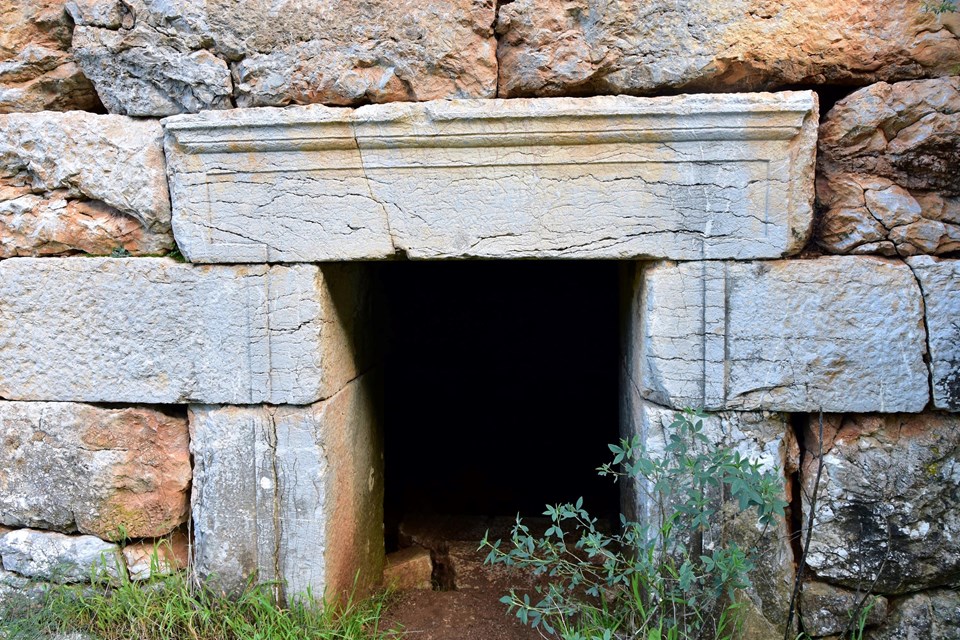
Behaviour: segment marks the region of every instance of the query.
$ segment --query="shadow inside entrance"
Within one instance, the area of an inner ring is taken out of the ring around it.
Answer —
[[[608,444],[618,441],[618,264],[613,262],[399,262],[379,265],[387,319],[385,360],[385,506],[387,551],[398,548],[400,524],[430,515],[463,520],[467,528],[482,527],[485,520],[541,515],[545,504],[584,499],[585,506],[596,517],[615,519],[619,509],[618,484],[596,475],[596,467],[610,459]]]

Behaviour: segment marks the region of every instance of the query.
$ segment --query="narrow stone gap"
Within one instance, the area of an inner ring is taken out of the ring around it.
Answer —
[[[810,414],[800,413],[790,414],[790,425],[798,447],[797,465],[785,479],[787,485],[789,502],[786,518],[786,530],[793,554],[795,571],[799,571],[803,550],[803,543],[805,522],[803,510],[803,491],[801,474],[807,451],[806,435],[811,419]],[[794,618],[797,622],[799,631],[804,632],[800,608],[802,599],[798,599]],[[808,579],[810,573],[806,572]]]

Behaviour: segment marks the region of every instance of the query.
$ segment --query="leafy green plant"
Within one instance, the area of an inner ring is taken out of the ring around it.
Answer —
[[[501,600],[521,621],[567,640],[608,640],[632,638],[651,640],[733,639],[741,631],[743,608],[738,592],[749,587],[760,538],[784,514],[783,485],[778,476],[729,448],[713,446],[703,431],[702,415],[690,411],[678,414],[668,429],[662,452],[650,452],[637,437],[610,446],[614,461],[599,468],[600,474],[632,482],[650,507],[651,515],[642,523],[622,517],[618,533],[603,533],[580,501],[546,507],[550,526],[538,537],[518,517],[508,544],[485,537],[480,547],[488,550],[487,563],[523,568],[544,579],[534,595],[513,591]],[[733,500],[741,513],[751,512],[761,526],[757,539],[742,545],[731,539],[705,546],[705,534],[719,526],[719,509],[726,500]]]
[[[931,12],[939,14],[944,13],[957,11],[958,8],[956,0],[925,0],[923,4],[923,10],[926,12]]]
[[[309,594],[285,607],[278,607],[273,596],[275,584],[251,584],[237,597],[230,597],[209,585],[196,585],[184,571],[156,577],[141,582],[124,579],[118,582],[97,579],[93,585],[62,585],[29,589],[21,598],[9,598],[0,605],[0,638],[7,640],[31,640],[63,633],[82,632],[100,640],[311,640],[374,640],[399,637],[397,632],[380,630],[380,620],[388,595],[383,595],[357,602],[350,600],[339,606],[315,599]]]

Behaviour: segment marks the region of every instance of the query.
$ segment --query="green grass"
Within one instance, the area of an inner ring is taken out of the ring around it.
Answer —
[[[55,633],[82,632],[101,640],[372,640],[400,638],[400,632],[380,629],[380,619],[388,600],[387,594],[334,606],[308,596],[286,607],[278,607],[271,597],[273,585],[250,585],[239,597],[231,598],[207,586],[194,586],[183,572],[140,582],[126,580],[112,585],[59,586],[51,588],[39,600],[17,599],[0,606],[0,640],[31,640]]]

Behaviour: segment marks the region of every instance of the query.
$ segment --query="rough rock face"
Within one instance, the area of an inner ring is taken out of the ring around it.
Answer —
[[[189,562],[189,540],[186,534],[181,531],[175,531],[172,536],[159,540],[148,540],[136,542],[123,547],[122,552],[130,578],[134,580],[144,580],[149,578],[153,575],[169,574],[187,567]]]
[[[626,342],[633,379],[644,397],[665,407],[816,412],[921,411],[929,401],[929,374],[924,359],[926,344],[921,292],[906,264],[865,256],[832,256],[810,260],[788,260],[761,262],[670,262],[648,263],[633,286],[634,333]]]
[[[928,592],[911,595],[893,602],[889,616],[884,624],[868,636],[870,640],[960,640],[960,593],[953,590],[935,590]]]
[[[712,3],[695,0],[655,0],[641,3],[625,0],[518,0],[500,6],[498,21],[501,96],[554,95],[587,92],[638,94],[673,89],[690,91],[759,90],[799,83],[858,83],[946,75],[960,62],[960,40],[914,0],[839,3],[832,0],[720,0]]]
[[[772,94],[643,98],[603,96],[584,99],[435,101],[419,104],[368,105],[355,110],[320,106],[279,109],[238,110],[172,117],[164,120],[176,238],[185,256],[196,262],[307,262],[388,258],[401,251],[412,259],[487,258],[609,258],[668,257],[677,259],[768,258],[798,253],[806,244],[812,221],[816,96],[809,91]]]
[[[262,402],[304,404],[332,395],[358,373],[358,360],[369,355],[363,348],[368,287],[361,266],[323,265],[270,266],[266,265],[200,267],[160,258],[24,258],[0,261],[0,316],[17,318],[18,322],[0,323],[0,397],[18,400],[159,403],[208,402],[246,404]]]
[[[162,252],[174,246],[170,228],[170,208],[162,144],[162,128],[155,122],[78,112],[0,115],[0,257],[84,252],[106,254],[119,247],[138,254]]]
[[[763,471],[775,471],[784,475],[797,467],[798,452],[787,415],[762,412],[725,412],[709,415],[703,419],[703,432],[714,446],[729,447],[748,459],[759,463]],[[768,530],[757,546],[761,561],[751,576],[753,584],[745,598],[756,615],[751,616],[753,627],[766,632],[766,638],[781,637],[789,606],[794,579],[794,560],[785,521],[780,521],[779,525]],[[628,390],[621,400],[623,434],[639,437],[653,456],[663,456],[669,428],[677,411],[642,400],[635,386],[628,381],[621,387]],[[712,505],[719,510],[716,520],[719,524],[704,533],[704,546],[708,549],[729,539],[746,546],[757,543],[761,530],[754,517],[740,513],[733,501]],[[645,491],[634,485],[624,489],[624,511],[632,518],[641,522],[655,520],[658,508]],[[785,487],[783,499],[788,500]]]
[[[941,254],[960,250],[960,135],[960,76],[905,82],[895,84],[879,83],[858,91],[837,103],[829,113],[820,128],[817,194],[824,213],[818,232],[818,243],[832,253],[877,253],[888,255]]]
[[[51,529],[67,533],[79,532],[113,540],[164,535],[186,520],[188,512],[188,490],[191,474],[186,420],[143,408],[111,409],[68,403],[0,402],[0,442],[4,442],[6,463],[0,470],[0,522],[9,526]]]
[[[70,536],[55,532],[26,529],[19,529],[0,536],[0,556],[5,570],[30,578],[63,583],[90,581],[91,573],[95,572],[118,578],[125,572],[122,556],[118,546],[90,535]]]
[[[805,632],[814,637],[826,636],[843,633],[851,623],[851,617],[857,609],[864,597],[864,594],[820,582],[805,582],[800,597],[800,614]],[[888,605],[887,597],[879,596],[869,596],[864,605],[872,604],[866,620],[866,626],[871,627],[879,624],[887,617]]]
[[[99,101],[93,87],[71,56],[70,49],[73,25],[64,8],[64,0],[9,0],[0,4],[0,113],[41,111],[89,110],[99,107]]]
[[[234,106],[256,106],[319,103],[347,105],[369,102],[465,97],[495,97],[497,77],[496,48],[493,36],[494,0],[380,0],[376,2],[350,3],[293,1],[277,3],[216,0],[202,4],[180,0],[172,3],[159,0],[87,0],[71,5],[71,13],[79,26],[74,31],[74,53],[111,113],[154,116]]]
[[[926,256],[917,256],[907,260],[921,287],[925,305],[932,374],[933,401],[937,408],[960,412],[960,260],[937,259]]]
[[[960,513],[955,502],[960,484],[960,416],[933,413],[917,415],[892,415],[826,416],[824,422],[823,455],[824,468],[819,487],[816,518],[807,563],[821,580],[864,590],[875,580],[874,593],[895,594],[952,584],[960,577]],[[806,519],[816,475],[819,446],[819,422],[813,419],[806,435],[807,450],[802,469],[804,510]]]
[[[213,577],[225,591],[238,591],[253,574],[261,580],[283,580],[287,597],[300,595],[310,588],[315,596],[349,593],[354,586],[360,591],[380,584],[383,564],[383,484],[379,437],[374,415],[369,376],[361,376],[327,401],[304,407],[238,407],[194,406],[190,408],[191,447],[196,465],[192,501],[195,543],[195,567],[200,575]]]

